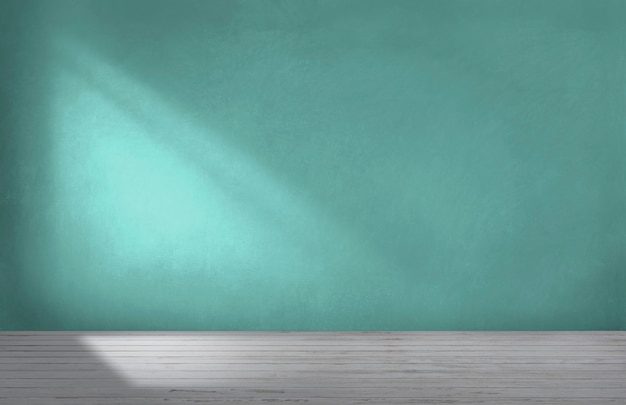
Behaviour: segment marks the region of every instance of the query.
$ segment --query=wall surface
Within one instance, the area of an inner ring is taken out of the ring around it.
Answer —
[[[72,1],[0,0],[0,329],[370,330],[626,329],[626,2],[606,0],[417,1],[413,0],[152,0]]]

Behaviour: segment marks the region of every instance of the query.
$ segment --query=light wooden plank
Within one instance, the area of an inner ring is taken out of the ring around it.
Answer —
[[[538,333],[521,332],[517,333],[497,332],[457,332],[412,332],[299,332],[295,333],[269,332],[229,333],[223,332],[191,332],[187,333],[175,332],[167,334],[152,332],[136,332],[132,333],[110,332],[39,332],[19,335],[8,332],[0,332],[0,344],[7,342],[27,342],[33,340],[52,342],[58,342],[67,341],[74,342],[86,339],[97,341],[136,340],[141,341],[152,340],[160,342],[169,341],[177,342],[184,341],[218,341],[248,343],[261,341],[265,344],[281,344],[286,342],[329,341],[333,343],[342,341],[347,342],[360,341],[377,342],[381,341],[388,342],[398,341],[433,344],[444,343],[458,344],[460,342],[489,344],[494,342],[529,344],[543,343],[550,344],[560,344],[569,342],[587,344],[595,342],[596,344],[613,343],[626,343],[626,331],[617,331],[613,332],[554,332]],[[272,339],[264,339],[270,335]]]
[[[280,356],[299,356],[305,358],[326,355],[362,357],[370,358],[377,355],[406,356],[416,358],[435,355],[442,358],[457,357],[485,357],[486,353],[490,357],[523,357],[542,354],[563,357],[577,357],[586,358],[593,357],[626,358],[626,353],[622,351],[600,350],[564,350],[556,352],[529,350],[525,351],[511,350],[481,350],[414,350],[390,349],[374,350],[317,349],[305,350],[290,349],[276,350],[250,350],[246,349],[225,351],[219,350],[190,351],[172,350],[115,350],[103,351],[86,348],[80,350],[58,351],[54,350],[42,351],[0,351],[0,358],[24,358],[31,357],[44,358],[61,357],[65,358],[84,357],[90,357],[100,354],[106,354],[106,358],[125,357],[186,357],[190,356],[204,358],[239,358],[254,355],[280,358]]]
[[[18,332],[0,332],[0,404],[14,405],[133,404],[189,404],[197,402],[220,404],[296,403],[345,405],[354,404],[490,404],[494,405],[533,404],[626,404],[626,332],[617,331],[495,332],[406,332],[264,332],[197,331],[167,332],[158,331],[138,332]]]
[[[626,367],[626,361],[622,358],[605,357],[601,358],[540,356],[530,357],[463,357],[443,358],[433,355],[428,357],[410,358],[403,356],[389,356],[355,357],[317,356],[305,360],[301,357],[295,356],[283,356],[279,357],[263,356],[252,356],[237,358],[208,358],[188,357],[182,358],[175,356],[166,358],[158,357],[115,357],[115,364],[127,369],[148,368],[158,365],[174,367],[187,365],[192,368],[207,365],[234,364],[248,365],[255,364],[277,365],[302,364],[314,365],[337,364],[353,364],[361,366],[376,365],[393,365],[401,367],[407,367],[413,364],[433,365],[442,364],[452,364],[462,366],[481,364],[531,364],[550,367],[565,365],[617,365]],[[97,368],[102,365],[101,359],[85,358],[70,358],[54,357],[43,359],[38,358],[10,358],[11,362],[0,363],[0,370],[31,370],[62,369],[67,366],[76,369]]]
[[[162,388],[181,387],[191,387],[199,389],[210,387],[233,388],[265,388],[269,387],[318,388],[338,387],[347,388],[397,388],[420,386],[444,388],[449,387],[484,388],[506,388],[510,387],[525,388],[584,388],[593,389],[616,388],[623,389],[626,385],[626,378],[601,379],[593,378],[564,378],[554,379],[536,378],[532,379],[504,378],[488,378],[467,376],[462,378],[447,378],[443,379],[413,378],[404,379],[392,378],[361,378],[357,379],[307,378],[181,378],[167,377],[163,378],[133,379],[133,385],[139,387],[158,387]],[[69,380],[61,378],[27,379],[10,378],[0,380],[0,388],[21,388],[46,387],[67,388]],[[81,387],[120,388],[120,378],[101,378],[93,379],[83,378],[79,375],[71,380],[72,386]]]
[[[85,344],[109,347],[120,346],[169,347],[187,346],[206,347],[236,347],[247,346],[272,348],[273,347],[304,347],[313,346],[322,347],[345,346],[389,346],[412,347],[416,348],[433,346],[458,347],[470,347],[474,348],[487,347],[519,348],[523,349],[533,347],[557,348],[564,347],[578,348],[591,346],[598,347],[610,347],[626,349],[626,339],[600,340],[538,340],[505,339],[493,340],[485,339],[481,340],[473,339],[450,341],[437,339],[389,340],[371,339],[333,340],[294,339],[218,340],[203,339],[187,340],[182,340],[169,339],[157,340],[153,338],[139,339],[124,339],[81,337],[80,339],[70,340],[40,340],[0,341],[0,347],[7,350],[16,347],[41,347],[52,346],[56,347],[84,345]]]
[[[417,385],[413,387],[391,388],[361,388],[356,393],[354,388],[297,388],[283,387],[242,389],[238,388],[229,388],[207,387],[197,389],[193,388],[126,388],[72,387],[71,391],[66,388],[3,388],[0,392],[0,398],[58,397],[71,398],[123,398],[138,395],[144,398],[162,398],[227,399],[231,398],[270,399],[290,398],[295,399],[320,398],[353,398],[358,397],[383,399],[394,398],[438,398],[442,400],[449,398],[471,397],[475,399],[500,397],[515,398],[626,398],[626,388],[605,388],[601,389],[536,387],[526,388],[509,387],[501,388],[429,387],[421,387]]]
[[[47,364],[51,365],[66,364],[74,365],[101,364],[110,361],[121,366],[132,366],[138,364],[261,364],[288,364],[293,363],[322,364],[326,362],[358,364],[402,364],[419,362],[425,364],[448,364],[455,361],[459,364],[499,364],[504,363],[515,364],[624,364],[625,360],[619,357],[597,357],[593,358],[584,356],[554,357],[547,356],[485,357],[449,357],[443,358],[435,355],[421,356],[418,359],[404,356],[390,355],[385,355],[365,357],[361,356],[315,356],[305,360],[300,356],[258,356],[254,355],[239,357],[193,357],[185,356],[153,357],[139,356],[129,357],[125,356],[109,357],[104,362],[102,355],[79,357],[14,357],[0,358],[0,369],[10,369],[15,365],[23,364],[27,367],[35,367],[27,365],[36,365]]]
[[[437,344],[425,345],[381,344],[331,344],[319,345],[315,344],[297,345],[269,345],[247,344],[213,345],[209,344],[199,345],[194,344],[158,345],[126,344],[128,345],[88,344],[76,343],[72,345],[0,345],[0,352],[4,353],[17,352],[86,351],[96,350],[111,352],[123,352],[130,351],[139,353],[157,351],[177,352],[202,351],[206,352],[253,351],[257,352],[276,351],[292,351],[313,350],[336,351],[371,351],[375,352],[393,350],[407,351],[420,353],[425,352],[450,352],[483,351],[494,352],[498,351],[513,352],[567,352],[578,351],[583,348],[587,351],[612,352],[626,354],[626,345],[543,345],[523,346],[502,344],[498,345],[441,345]]]
[[[529,379],[546,378],[588,378],[591,374],[597,379],[623,378],[624,372],[610,371],[589,371],[584,369],[567,371],[557,370],[488,370],[477,371],[469,370],[463,371],[453,370],[397,371],[381,373],[375,370],[364,369],[355,372],[316,370],[262,371],[238,371],[226,370],[211,372],[183,372],[143,371],[128,371],[123,374],[117,374],[112,371],[106,371],[80,372],[80,377],[93,379],[119,377],[121,381],[125,379],[178,378],[204,378],[208,379],[219,378],[326,378],[343,379],[380,378],[410,379],[461,378],[476,376],[487,379],[496,378],[525,378]],[[0,378],[33,378],[37,379],[54,378],[63,378],[70,380],[77,377],[77,373],[47,372],[28,371],[30,372],[13,372]]]
[[[206,398],[201,400],[201,404],[218,405],[257,405],[278,404],[339,405],[442,405],[442,403],[449,405],[578,405],[624,405],[623,399],[601,398],[536,398],[532,399],[524,398],[482,398],[478,400],[471,398],[447,398],[444,402],[438,398],[420,398],[418,403],[414,398],[388,398],[384,399],[370,398],[347,398],[339,400],[335,398],[295,399],[288,398],[271,400],[254,398],[238,399],[232,398],[227,400]],[[91,398],[87,401],[82,398],[13,398],[3,402],[0,398],[0,404],[5,405],[134,405],[198,405],[198,400],[181,398],[155,398],[128,397],[124,398]]]

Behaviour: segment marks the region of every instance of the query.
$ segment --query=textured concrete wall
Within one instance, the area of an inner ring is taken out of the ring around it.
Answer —
[[[29,2],[0,0],[3,25],[0,127],[2,131],[1,296],[0,328],[60,329],[625,329],[626,165],[625,96],[626,3],[619,1],[441,1],[363,0],[81,1]]]

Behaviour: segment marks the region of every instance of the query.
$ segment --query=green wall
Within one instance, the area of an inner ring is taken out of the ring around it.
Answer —
[[[0,250],[0,329],[366,330],[626,329],[626,2],[603,0],[420,1],[416,0],[152,0],[72,1],[0,0]]]

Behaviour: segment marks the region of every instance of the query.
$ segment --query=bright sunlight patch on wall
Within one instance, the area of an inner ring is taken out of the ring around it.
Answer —
[[[198,118],[179,110],[145,86],[76,41],[65,38],[55,42],[54,96],[51,101],[54,195],[50,196],[56,211],[51,237],[54,241],[49,270],[39,282],[44,304],[65,316],[81,316],[89,301],[88,316],[102,321],[111,320],[122,327],[136,325],[138,317],[168,318],[173,329],[198,312],[190,310],[190,305],[202,307],[210,320],[212,308],[225,307],[224,298],[210,292],[210,286],[222,294],[225,285],[237,292],[237,284],[244,291],[254,285],[299,294],[300,285],[313,295],[302,301],[304,305],[322,305],[325,299],[315,299],[315,279],[334,275],[344,259],[346,245],[367,255],[368,250],[354,235],[341,229],[297,194],[298,190],[279,183],[251,157],[224,143],[225,136],[217,134]],[[168,284],[184,293],[150,297],[154,291],[168,291]],[[69,284],[76,286],[73,297],[61,296]],[[268,308],[281,306],[280,296],[274,295],[276,302],[266,301]],[[125,286],[142,284],[140,291]],[[317,294],[336,294],[319,290]]]

